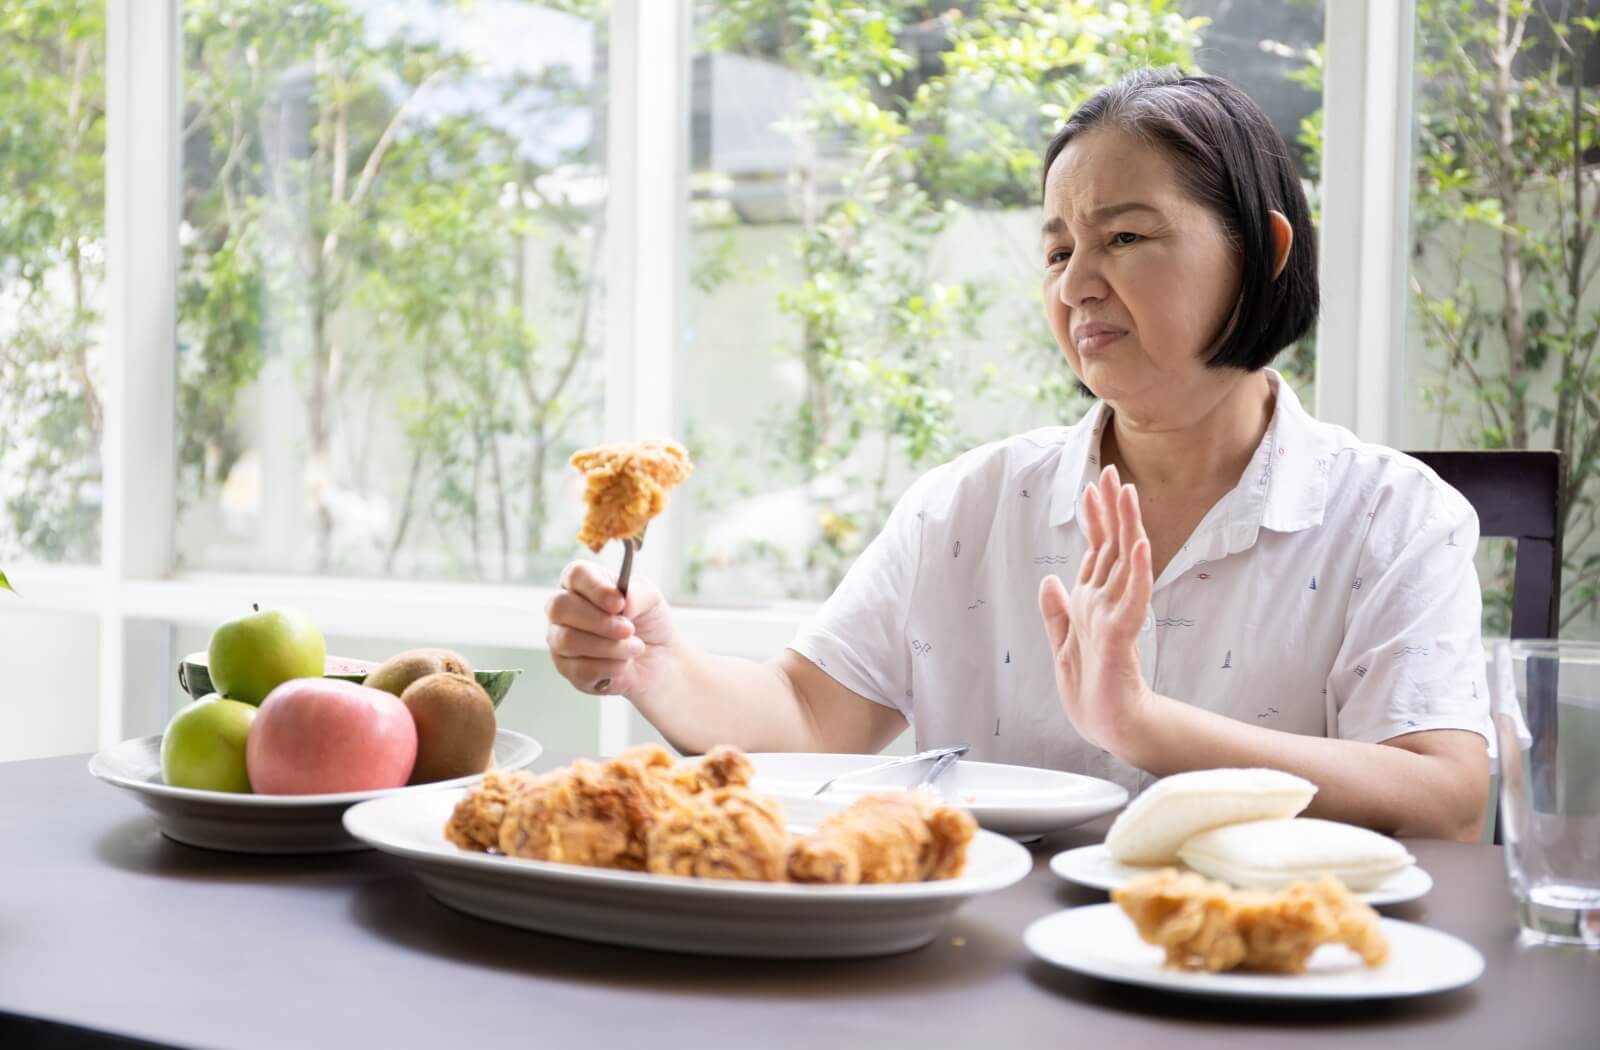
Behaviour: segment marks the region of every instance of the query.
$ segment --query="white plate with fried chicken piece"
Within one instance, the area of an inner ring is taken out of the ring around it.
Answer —
[[[984,829],[1026,840],[1092,820],[1121,809],[1129,801],[1126,788],[1099,778],[1059,770],[964,760],[956,761],[932,788],[939,797],[968,811]],[[914,788],[929,770],[929,763],[911,763],[873,771],[886,761],[882,755],[803,753],[758,753],[748,756],[754,768],[753,787],[782,798],[807,798],[831,778],[839,778],[824,795],[848,801],[867,792]]]
[[[353,836],[382,851],[406,860],[438,901],[471,915],[541,932],[611,944],[711,955],[798,958],[842,958],[890,954],[914,949],[931,941],[947,918],[969,898],[1008,887],[1023,878],[1033,867],[1028,851],[1005,837],[979,830],[967,846],[964,870],[957,877],[907,883],[824,885],[779,881],[747,881],[612,869],[467,850],[446,839],[445,831],[466,791],[456,790],[377,800],[347,810],[343,822]],[[843,806],[834,802],[786,800],[778,804],[788,833],[802,836]],[[521,825],[541,834],[532,818]]]
[[[1417,924],[1385,918],[1377,921],[1390,951],[1383,964],[1370,968],[1344,944],[1330,943],[1314,949],[1302,973],[1210,972],[1176,969],[1165,964],[1165,950],[1141,939],[1131,918],[1115,903],[1067,909],[1034,921],[1024,932],[1024,943],[1033,955],[1052,965],[1097,978],[1192,996],[1255,999],[1345,1000],[1407,997],[1446,991],[1471,983],[1484,971],[1484,959],[1476,949],[1455,937]]]

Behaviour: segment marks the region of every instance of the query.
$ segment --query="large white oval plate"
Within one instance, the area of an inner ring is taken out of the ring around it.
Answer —
[[[896,885],[824,886],[703,879],[603,869],[464,851],[445,839],[442,832],[463,789],[381,799],[351,807],[343,817],[351,835],[410,864],[431,894],[448,906],[484,919],[551,934],[612,944],[709,955],[796,958],[842,958],[889,954],[917,948],[931,941],[950,914],[974,895],[997,891],[1022,879],[1033,868],[1029,851],[1004,837],[980,831],[969,846],[966,872],[955,879]],[[793,832],[805,831],[838,805],[785,801],[784,808]]]
[[[1141,940],[1130,918],[1114,903],[1068,909],[1035,921],[1024,931],[1024,943],[1035,956],[1053,965],[1099,978],[1182,994],[1222,998],[1342,1000],[1405,997],[1441,992],[1469,984],[1483,972],[1484,961],[1479,951],[1454,936],[1413,923],[1384,918],[1380,922],[1390,947],[1390,959],[1380,967],[1369,968],[1343,945],[1324,945],[1311,955],[1305,973],[1293,975],[1232,972],[1208,973],[1166,968],[1164,950]]]
[[[968,810],[983,828],[1014,837],[1032,837],[1080,824],[1120,809],[1128,801],[1127,789],[1103,779],[1051,769],[961,760],[954,764],[935,785],[935,790],[945,801]],[[757,753],[749,756],[754,766],[753,788],[781,798],[808,798],[827,779],[887,761],[882,755],[791,753]],[[929,762],[907,764],[862,777],[839,781],[822,797],[849,800],[874,790],[913,788],[929,770]]]
[[[99,779],[130,792],[151,811],[162,833],[175,841],[202,848],[232,852],[269,854],[342,852],[368,848],[345,831],[340,818],[351,805],[376,798],[411,795],[474,783],[482,774],[422,785],[374,791],[311,795],[240,794],[174,787],[161,781],[160,734],[122,742],[91,757],[88,770]],[[534,762],[543,751],[538,741],[510,730],[498,729],[494,749],[495,769],[507,771],[524,768]]]
[[[1103,843],[1063,851],[1051,857],[1050,868],[1055,874],[1066,881],[1107,892],[1118,888],[1131,879],[1161,869],[1125,865],[1113,859]],[[1430,875],[1419,866],[1414,864],[1374,888],[1357,894],[1361,899],[1374,906],[1396,904],[1420,898],[1431,890],[1433,883]]]

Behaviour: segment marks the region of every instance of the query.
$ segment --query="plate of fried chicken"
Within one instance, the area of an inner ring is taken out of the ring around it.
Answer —
[[[752,789],[749,758],[734,748],[716,748],[699,758],[678,760],[663,748],[647,744],[603,762],[580,759],[553,772],[490,774],[472,788],[377,800],[348,810],[344,825],[358,839],[409,862],[431,894],[446,905],[479,917],[543,932],[613,944],[704,954],[791,958],[858,957],[912,950],[932,940],[945,920],[967,899],[1014,884],[1033,868],[1030,853],[1006,837],[978,829],[972,816],[926,792],[882,792],[847,800],[779,800]]]
[[[1474,948],[1451,935],[1413,923],[1383,918],[1334,877],[1299,880],[1279,889],[1238,889],[1198,874],[1169,868],[1140,876],[1112,892],[1114,903],[1068,909],[1033,922],[1023,936],[1031,953],[1050,964],[1098,978],[1189,995],[1258,999],[1378,999],[1430,994],[1469,984],[1483,972],[1484,960]]]

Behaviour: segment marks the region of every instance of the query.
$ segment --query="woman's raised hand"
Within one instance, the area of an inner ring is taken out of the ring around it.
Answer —
[[[1138,636],[1148,614],[1153,585],[1151,548],[1143,526],[1135,487],[1122,484],[1114,466],[1106,466],[1097,484],[1087,488],[1083,508],[1083,527],[1089,545],[1070,594],[1057,576],[1050,575],[1040,582],[1039,605],[1053,657],[1056,686],[1067,715],[1086,741],[1119,755],[1153,701],[1139,666]]]

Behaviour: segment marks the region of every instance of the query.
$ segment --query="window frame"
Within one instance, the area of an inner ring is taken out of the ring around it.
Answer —
[[[159,732],[167,717],[175,655],[171,650],[174,624],[211,626],[255,602],[313,607],[326,634],[365,638],[427,637],[441,644],[480,644],[545,649],[547,587],[176,571],[175,558],[175,320],[179,170],[180,0],[137,6],[107,0],[107,289],[102,562],[97,566],[25,563],[7,567],[23,608],[97,614],[100,625],[98,743],[102,748],[131,736]],[[1398,431],[1405,314],[1405,248],[1409,200],[1414,0],[1327,0],[1323,221],[1319,262],[1326,302],[1349,303],[1350,309],[1325,312],[1318,332],[1316,405],[1319,415],[1381,443]],[[612,434],[680,433],[685,318],[691,0],[613,0],[610,10],[605,325],[605,425]],[[789,603],[758,610],[697,606],[678,608],[675,619],[685,640],[724,653],[767,659],[787,644],[815,604]],[[639,568],[671,589],[680,569],[671,515],[654,525]],[[608,755],[630,744],[630,716],[625,699],[604,698],[595,750]]]

